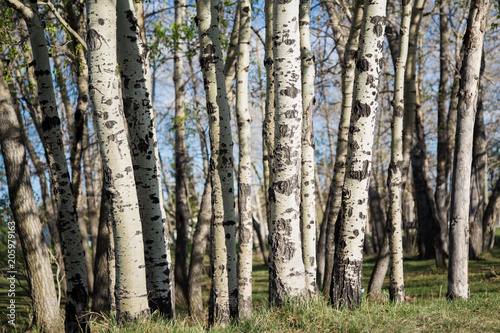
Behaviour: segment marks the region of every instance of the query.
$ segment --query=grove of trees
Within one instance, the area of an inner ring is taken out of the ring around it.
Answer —
[[[213,0],[135,1],[131,0],[47,1],[1,0],[0,137],[1,152],[0,193],[2,209],[1,228],[14,220],[18,248],[24,262],[16,262],[28,282],[34,327],[47,332],[86,332],[95,312],[114,316],[123,323],[157,314],[176,321],[176,305],[185,305],[193,319],[214,328],[252,317],[252,266],[256,255],[269,267],[269,307],[325,297],[334,308],[352,309],[361,306],[363,257],[378,254],[367,292],[371,299],[381,299],[383,280],[390,266],[389,300],[398,304],[405,303],[403,258],[434,259],[438,268],[448,267],[448,299],[469,298],[468,262],[493,247],[500,197],[498,110],[498,5],[485,0],[353,0],[223,1]],[[210,290],[202,290],[203,274],[211,281]],[[206,271],[204,259],[211,261]]]

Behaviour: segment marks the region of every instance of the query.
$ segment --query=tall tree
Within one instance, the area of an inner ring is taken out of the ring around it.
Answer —
[[[230,116],[223,71],[219,29],[218,6],[215,0],[205,0],[197,2],[197,18],[200,41],[200,63],[204,79],[209,126],[211,155],[210,160],[210,168],[212,191],[212,211],[211,234],[212,249],[211,253],[212,281],[209,304],[209,326],[216,325],[224,325],[228,323],[231,315],[235,315],[237,311],[237,293],[235,243],[234,197],[233,182],[233,144],[231,135]]]
[[[450,42],[451,36],[449,26],[448,12],[450,3],[447,0],[439,2],[440,35],[440,60],[440,71],[437,110],[438,112],[437,136],[438,134],[437,163],[437,171],[435,196],[436,206],[440,220],[443,224],[441,226],[441,239],[445,251],[447,252],[447,201],[448,191],[447,189],[448,181],[447,177],[449,173],[446,169],[446,163],[449,153],[448,149],[447,122],[447,110],[446,106],[449,76],[450,54]]]
[[[482,253],[484,248],[483,243],[483,217],[486,207],[485,200],[487,200],[487,164],[488,160],[487,151],[487,142],[485,130],[484,116],[483,93],[484,89],[482,81],[485,64],[484,54],[483,53],[480,72],[479,85],[480,83],[475,114],[473,137],[473,153],[471,172],[471,184],[469,218],[470,235],[469,244],[469,259],[477,259]]]
[[[180,40],[180,34],[176,33],[177,38],[174,39],[174,76],[173,76],[175,88],[175,120],[174,124],[175,136],[175,145],[174,149],[175,159],[175,220],[177,235],[175,242],[175,281],[178,293],[176,295],[184,300],[188,300],[188,271],[189,215],[187,189],[187,170],[188,154],[186,146],[186,126],[185,122],[186,116],[184,98],[185,100],[185,81],[182,77],[183,61],[183,49]],[[180,30],[185,19],[186,5],[186,0],[175,0],[175,29]]]
[[[65,330],[69,332],[75,332],[86,328],[86,318],[88,310],[88,294],[83,246],[78,225],[74,199],[72,195],[70,178],[64,152],[63,137],[51,73],[47,41],[44,34],[44,24],[41,19],[36,3],[30,3],[28,7],[18,0],[8,0],[8,4],[14,8],[23,16],[27,23],[34,61],[36,81],[38,85],[40,105],[42,114],[41,125],[43,133],[43,140],[53,191],[57,205],[58,226],[61,232],[63,254],[65,261],[67,288],[67,294],[65,326]]]
[[[273,16],[274,38],[275,102],[275,126],[273,169],[273,175],[269,191],[269,199],[271,206],[271,263],[270,290],[269,300],[271,304],[280,305],[288,298],[304,297],[306,292],[304,262],[303,264],[300,230],[301,170],[302,97],[300,57],[299,0],[293,0],[289,2],[274,2]]]
[[[472,151],[475,108],[478,94],[481,58],[489,4],[489,0],[471,0],[466,32],[464,39],[464,56],[462,66],[457,113],[456,140],[453,167],[452,184],[451,191],[449,267],[448,272],[448,295],[450,299],[460,298],[465,299],[469,297],[468,273],[468,228]]]
[[[403,266],[402,223],[402,191],[401,187],[402,181],[403,147],[403,125],[404,103],[404,74],[408,52],[409,30],[413,1],[403,2],[403,9],[399,39],[399,54],[396,61],[396,73],[394,81],[394,98],[392,102],[393,108],[391,149],[391,160],[388,172],[389,202],[389,221],[388,225],[391,265],[390,290],[390,299],[397,303],[403,303],[405,296],[404,289]]]
[[[13,215],[14,221],[8,223],[9,233],[9,254],[15,243],[15,232],[18,233],[25,262],[28,283],[33,306],[33,326],[46,332],[57,332],[63,330],[61,317],[49,256],[49,250],[43,236],[42,227],[39,217],[30,179],[30,175],[24,143],[19,122],[16,115],[12,98],[4,78],[4,68],[0,63],[0,120],[0,147],[3,158],[9,193],[10,205]],[[9,271],[15,271],[17,267],[9,265]]]
[[[356,61],[356,69],[354,83],[352,115],[350,122],[345,181],[342,196],[342,204],[338,240],[335,250],[335,265],[330,294],[332,304],[337,307],[342,305],[350,308],[359,306],[361,302],[361,279],[363,256],[363,246],[365,227],[367,215],[368,188],[371,170],[371,154],[374,138],[374,125],[378,104],[377,100],[380,69],[380,64],[382,56],[386,14],[386,0],[365,2],[365,9],[361,31],[360,44]]]
[[[359,45],[359,40],[364,13],[365,5],[363,0],[356,0],[354,4],[353,19],[345,49],[345,54],[343,54],[342,73],[342,109],[339,124],[336,152],[336,157],[332,180],[330,187],[325,215],[327,219],[322,222],[327,223],[326,230],[326,249],[325,253],[323,289],[325,292],[329,292],[331,284],[334,264],[335,244],[334,237],[335,227],[342,201],[342,189],[344,182],[348,149],[348,144],[349,128],[351,116],[353,96],[356,55]],[[339,55],[343,53],[339,49]]]
[[[310,25],[310,10],[311,4],[310,0],[301,0],[299,11],[300,42],[301,58],[302,90],[302,104],[303,108],[301,160],[302,165],[301,188],[301,228],[302,240],[303,260],[305,268],[305,274],[307,294],[311,297],[315,297],[317,293],[316,272],[317,268],[316,257],[316,195],[313,129],[312,115],[315,101],[314,88],[315,69],[314,68],[314,56],[311,49],[310,34],[309,23]]]
[[[251,0],[240,0],[239,6],[240,12],[240,20],[238,50],[238,59],[236,69],[236,77],[237,81],[236,90],[236,116],[238,132],[239,144],[238,185],[239,231],[238,282],[238,314],[240,319],[249,318],[252,314],[252,262],[253,240],[252,204],[251,185],[251,129],[250,127],[252,120],[250,113],[248,99],[248,79],[250,60]]]
[[[87,34],[90,98],[93,108],[93,113],[103,164],[106,195],[110,202],[110,213],[113,230],[116,260],[116,284],[115,288],[117,315],[121,320],[133,320],[149,312],[147,296],[146,277],[146,265],[144,257],[144,247],[140,214],[132,160],[123,107],[117,63],[117,21],[116,1],[112,0],[108,2],[87,1],[87,7],[88,13]],[[154,196],[148,200],[159,201],[158,197]]]
[[[126,117],[131,145],[131,154],[140,212],[145,249],[146,274],[149,305],[152,311],[158,310],[169,317],[173,317],[175,313],[175,303],[173,296],[172,263],[170,257],[170,248],[168,238],[168,225],[166,225],[166,214],[163,207],[163,200],[155,119],[150,97],[147,75],[149,71],[147,49],[147,45],[143,43],[141,37],[133,1],[119,1],[117,5],[118,61],[122,82],[124,113]]]

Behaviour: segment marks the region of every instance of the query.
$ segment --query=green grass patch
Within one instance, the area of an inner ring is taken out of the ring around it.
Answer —
[[[500,332],[500,253],[500,247],[484,253],[480,259],[469,262],[469,274],[471,297],[468,301],[446,301],[447,279],[447,269],[436,269],[434,260],[417,261],[407,257],[404,264],[407,302],[401,306],[388,303],[388,280],[384,283],[385,302],[374,302],[364,298],[361,308],[351,311],[334,309],[324,300],[286,304],[282,307],[270,309],[267,304],[268,286],[268,268],[263,264],[261,255],[254,255],[253,289],[254,315],[251,320],[235,321],[229,327],[212,329],[216,332],[391,332]],[[141,321],[134,323],[118,324],[114,318],[107,316],[98,316],[91,324],[91,332],[206,332],[206,323],[196,323],[187,316],[187,307],[180,304],[177,308],[177,318],[175,322],[166,320],[154,314],[148,321]],[[29,325],[30,315],[29,300],[25,289],[18,287],[16,295],[17,315],[17,332],[24,332]],[[366,288],[375,262],[375,257],[365,257],[362,285]],[[8,283],[5,277],[0,277],[0,308],[5,309],[9,301],[7,295]],[[204,301],[208,301],[210,282],[204,275],[203,285]],[[11,328],[5,325],[5,317],[3,309],[0,332],[12,332]],[[206,259],[204,271],[209,272],[209,263]],[[24,280],[19,281],[26,285]]]

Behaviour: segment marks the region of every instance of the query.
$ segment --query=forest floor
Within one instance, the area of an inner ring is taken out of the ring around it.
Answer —
[[[254,314],[252,319],[234,323],[226,328],[212,329],[216,332],[405,332],[500,332],[500,247],[498,244],[493,250],[483,253],[480,259],[469,262],[469,274],[471,298],[466,301],[458,301],[450,302],[446,300],[447,280],[447,270],[436,268],[434,260],[415,260],[407,257],[404,264],[406,303],[402,305],[389,304],[387,277],[384,286],[384,300],[378,302],[370,301],[365,296],[361,307],[353,311],[335,310],[324,300],[286,305],[280,308],[270,309],[267,304],[268,284],[268,268],[264,264],[260,255],[254,255],[253,292]],[[155,316],[147,322],[119,325],[112,319],[106,316],[91,323],[91,332],[205,332],[207,327],[188,318],[186,307],[179,306],[177,310],[177,319],[174,323]],[[17,281],[25,287],[16,286],[16,328],[6,324],[6,310],[9,300],[8,294],[9,285],[3,273],[0,277],[0,332],[25,332],[29,325],[30,309],[25,280]],[[367,256],[364,261],[362,285],[366,288],[376,259],[374,256]],[[205,275],[203,288],[205,300],[207,301],[210,283]],[[500,237],[500,229],[496,233]]]

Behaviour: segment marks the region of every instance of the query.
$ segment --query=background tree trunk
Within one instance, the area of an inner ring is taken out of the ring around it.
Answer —
[[[239,143],[238,187],[239,233],[238,274],[238,314],[240,319],[248,318],[252,316],[252,269],[253,235],[252,214],[251,174],[252,170],[251,161],[251,129],[250,127],[252,120],[250,113],[248,99],[248,77],[250,62],[250,40],[251,18],[251,4],[250,0],[242,0],[239,2],[240,16],[240,20],[238,50],[238,59],[236,69],[237,82],[236,91],[236,115]]]
[[[450,255],[448,275],[448,295],[450,299],[460,298],[465,299],[469,297],[468,274],[468,249],[469,237],[468,226],[470,191],[473,134],[474,124],[474,110],[477,100],[481,59],[484,36],[486,28],[486,18],[489,5],[489,0],[472,0],[471,3],[466,33],[464,39],[464,56],[461,73],[461,77],[457,110],[458,114],[456,132],[456,139],[453,168],[451,195],[450,226]]]
[[[0,120],[0,146],[5,168],[7,179],[10,202],[10,206],[15,221],[8,222],[9,233],[5,236],[8,241],[8,254],[5,261],[8,265],[7,278],[11,278],[10,272],[19,270],[14,260],[10,260],[12,254],[16,254],[13,246],[16,242],[16,232],[19,236],[24,257],[33,308],[33,324],[36,328],[49,332],[63,331],[61,316],[53,278],[47,245],[43,237],[42,226],[38,216],[37,208],[32,188],[28,164],[20,126],[14,108],[11,96],[3,75],[3,67],[0,63]]]

